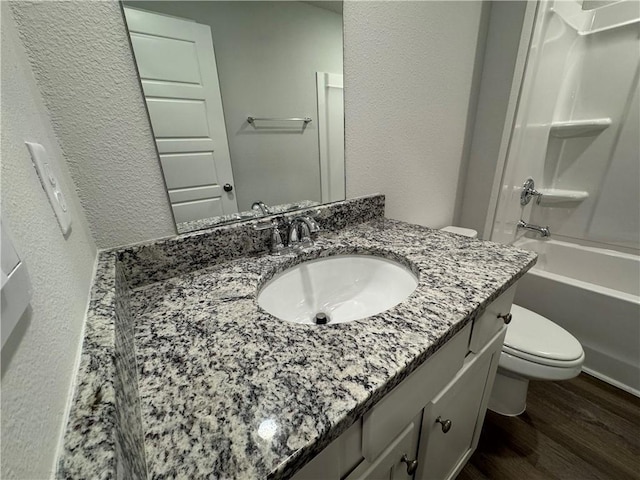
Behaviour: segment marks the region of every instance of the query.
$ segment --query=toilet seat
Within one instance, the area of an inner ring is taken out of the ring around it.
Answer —
[[[543,365],[565,368],[570,368],[582,364],[584,357],[584,353],[581,345],[575,337],[561,327],[540,315],[517,305],[513,305],[511,311],[513,318],[508,327],[503,348],[503,352],[515,357]]]
[[[580,374],[583,361],[584,361],[584,354],[576,361],[564,366],[557,366],[538,363],[515,356],[503,350],[500,355],[498,372],[509,374],[510,372],[526,379],[545,380],[563,380],[573,378]]]
[[[506,345],[503,345],[502,351],[507,354],[525,361],[536,363],[545,366],[550,366],[562,368],[569,368],[583,363],[584,359],[584,352],[576,359],[569,361],[551,359],[534,355],[511,348]]]

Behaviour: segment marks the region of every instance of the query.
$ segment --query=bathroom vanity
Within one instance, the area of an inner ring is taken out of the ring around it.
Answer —
[[[99,476],[145,478],[173,477],[334,479],[395,478],[447,478],[458,473],[477,443],[505,332],[504,326],[518,279],[536,262],[533,253],[384,218],[384,197],[378,195],[309,209],[322,228],[313,246],[285,255],[269,255],[269,232],[255,229],[253,221],[102,253],[88,318],[77,387],[59,466],[59,477],[72,478]],[[290,323],[274,317],[258,307],[257,295],[268,281],[289,268],[310,261],[337,255],[371,255],[395,261],[418,277],[418,287],[405,301],[381,313],[353,322],[322,325]]]
[[[506,330],[502,316],[509,311],[515,292],[514,285],[486,308],[483,314],[466,326],[401,383],[293,477],[297,480],[314,478],[356,480],[365,479],[451,479],[459,473],[477,446]]]

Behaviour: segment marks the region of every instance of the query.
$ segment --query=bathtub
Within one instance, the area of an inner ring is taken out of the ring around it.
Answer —
[[[569,331],[582,343],[586,356],[583,371],[636,395],[640,397],[640,256],[553,240],[540,240],[524,238],[514,244],[518,247],[537,252],[539,256],[537,265],[520,280],[516,294],[515,303],[543,315]]]

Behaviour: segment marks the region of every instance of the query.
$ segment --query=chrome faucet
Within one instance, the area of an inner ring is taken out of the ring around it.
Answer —
[[[543,237],[550,237],[551,233],[548,226],[539,226],[527,223],[521,219],[518,223],[517,226],[518,229],[523,229],[533,231],[539,234]]]
[[[320,227],[314,218],[309,216],[298,216],[288,222],[281,216],[271,217],[270,221],[263,221],[254,225],[253,228],[258,231],[271,229],[270,243],[269,247],[272,254],[277,255],[281,255],[289,253],[295,249],[300,249],[314,245],[310,234],[320,231]],[[281,229],[288,228],[288,244],[285,246]]]
[[[255,211],[259,211],[261,212],[263,216],[272,214],[272,213],[269,207],[261,201],[257,201],[252,204],[252,205],[251,209]]]
[[[298,216],[293,218],[289,224],[288,246],[292,248],[304,248],[313,245],[313,242],[310,234],[318,232],[320,228],[315,219],[309,216]]]
[[[289,248],[284,245],[282,235],[280,232],[282,217],[272,218],[268,224],[264,223],[259,223],[254,225],[253,228],[259,231],[269,229],[271,230],[270,243],[269,247],[272,254],[277,255],[288,253]]]

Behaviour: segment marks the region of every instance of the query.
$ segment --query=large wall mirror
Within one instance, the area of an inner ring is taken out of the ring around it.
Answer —
[[[345,199],[342,2],[327,1],[125,1],[123,9],[165,181],[178,232],[182,233],[255,216]],[[258,206],[262,201],[268,211]]]

